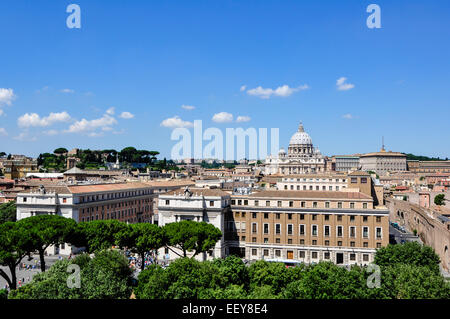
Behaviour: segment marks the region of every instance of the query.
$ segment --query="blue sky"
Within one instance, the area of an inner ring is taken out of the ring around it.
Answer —
[[[286,147],[300,120],[324,155],[361,153],[379,150],[383,135],[387,149],[431,156],[450,157],[450,3],[446,1],[360,1],[267,0],[263,1],[146,1],[97,0],[47,1],[2,0],[0,4],[0,27],[2,31],[0,57],[0,151],[34,156],[61,146],[68,148],[119,149],[128,146],[159,151],[168,158],[175,142],[170,140],[172,129],[161,123],[188,125],[199,118],[205,127],[280,128],[280,146]],[[81,29],[68,29],[66,8],[71,2],[81,6]],[[381,6],[381,29],[368,29],[366,8],[371,2]],[[233,123],[213,122],[213,116],[222,112],[233,114]],[[345,77],[349,86],[347,90],[338,90],[337,80]],[[246,122],[235,122],[238,116],[248,117]],[[192,110],[183,109],[182,105],[195,106]]]

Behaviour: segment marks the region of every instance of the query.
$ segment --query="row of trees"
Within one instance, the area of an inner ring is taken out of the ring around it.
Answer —
[[[168,224],[163,227],[147,223],[128,224],[115,220],[101,220],[77,223],[74,220],[55,215],[37,215],[14,222],[7,222],[0,225],[0,265],[8,267],[11,275],[0,269],[0,275],[4,277],[11,289],[16,289],[16,268],[26,256],[30,257],[35,251],[39,254],[42,273],[46,270],[44,255],[47,248],[52,245],[59,245],[63,243],[69,243],[77,247],[85,247],[87,253],[94,253],[101,250],[110,248],[115,245],[129,250],[140,255],[143,261],[146,253],[165,246],[170,248],[177,247],[183,252],[179,255],[186,257],[188,252],[193,252],[194,256],[211,249],[222,236],[221,231],[210,224],[203,222],[184,221]],[[146,266],[142,261],[142,270]]]
[[[86,168],[98,168],[103,167],[105,162],[115,162],[117,157],[121,163],[129,164],[134,163],[145,164],[150,166],[155,164],[159,151],[138,150],[133,147],[127,147],[119,151],[113,149],[95,150],[86,149],[86,150],[79,149],[75,157],[81,161],[76,166],[83,169]],[[65,148],[61,147],[56,149],[55,149],[53,153],[44,153],[39,155],[37,161],[39,166],[43,166],[44,170],[61,171],[65,170],[68,150]]]
[[[178,259],[165,269],[157,265],[153,265],[139,274],[138,285],[135,289],[136,298],[145,299],[172,299],[176,298],[215,299],[355,299],[392,299],[429,298],[450,299],[450,286],[439,273],[439,259],[430,247],[422,247],[416,243],[408,243],[404,245],[394,245],[378,250],[374,263],[380,267],[380,287],[367,284],[375,284],[374,272],[365,267],[353,266],[349,269],[329,262],[287,268],[281,263],[273,263],[260,260],[247,267],[240,258],[232,256],[223,259],[201,262],[191,259]]]

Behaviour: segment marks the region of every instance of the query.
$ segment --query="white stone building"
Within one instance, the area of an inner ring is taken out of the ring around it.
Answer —
[[[313,146],[312,140],[308,133],[305,132],[302,123],[300,123],[298,130],[291,138],[290,141],[287,155],[283,148],[279,151],[278,156],[273,156],[271,155],[266,158],[265,165],[265,175],[281,174],[284,175],[298,174],[315,173],[325,172],[325,158],[318,149]]]
[[[158,204],[158,215],[159,225],[163,226],[169,223],[178,222],[184,220],[190,220],[200,222],[204,221],[213,225],[222,231],[223,235],[225,231],[224,220],[224,216],[231,204],[230,194],[218,189],[196,188],[186,188],[183,190],[177,190],[159,195]],[[227,247],[223,237],[216,243],[215,248],[206,253],[197,255],[195,259],[202,260],[224,257],[228,254]],[[174,247],[170,247],[170,249],[164,248],[160,249],[159,254],[167,260],[173,260],[179,257],[177,253],[182,255],[182,251]],[[191,257],[194,253],[188,253]]]

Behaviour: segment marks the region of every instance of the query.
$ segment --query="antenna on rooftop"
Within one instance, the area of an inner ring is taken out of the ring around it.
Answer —
[[[382,146],[381,151],[385,151],[384,138],[384,136],[382,136]]]

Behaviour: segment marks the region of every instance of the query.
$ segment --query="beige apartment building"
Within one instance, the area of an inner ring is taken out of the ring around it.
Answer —
[[[225,215],[225,239],[229,248],[229,253],[235,253],[250,260],[264,259],[289,263],[313,263],[321,261],[331,261],[337,264],[347,265],[352,264],[367,264],[373,261],[376,249],[387,245],[389,241],[389,210],[374,208],[372,196],[359,192],[311,191],[263,191],[245,196],[233,195],[231,202],[231,211]]]

